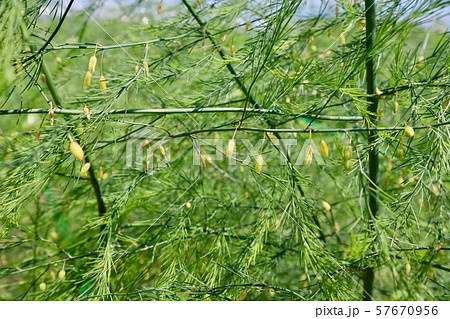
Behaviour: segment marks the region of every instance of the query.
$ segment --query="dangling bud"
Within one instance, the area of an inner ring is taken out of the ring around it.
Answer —
[[[61,269],[63,270],[59,271],[58,275],[58,279],[60,280],[64,280],[65,278],[66,273],[64,269]]]
[[[80,176],[85,179],[88,177],[88,172],[90,167],[90,163],[87,163],[83,165],[80,171]]]
[[[351,160],[347,160],[344,162],[344,166],[347,171],[350,171],[352,166],[352,164]]]
[[[224,43],[227,39],[228,35],[225,33],[222,37],[221,41],[222,39],[222,43]]]
[[[408,137],[412,138],[414,136],[415,132],[413,128],[407,125],[405,128],[405,133]]]
[[[231,56],[234,57],[235,57],[235,54],[236,50],[234,44],[232,44],[230,48]]]
[[[398,107],[399,105],[397,101],[396,100],[393,104],[393,113],[396,114],[398,110]]]
[[[58,63],[62,63],[62,61],[61,57],[57,56],[59,57],[56,57],[56,62]]]
[[[150,75],[149,74],[149,66],[147,61],[145,61],[144,64],[144,68],[146,76]]]
[[[100,91],[103,93],[105,93],[107,89],[106,84],[106,80],[104,76],[102,74],[99,78],[99,83]]]
[[[334,224],[333,230],[335,234],[339,234],[340,230],[340,226],[338,222],[336,220]]]
[[[202,9],[203,5],[202,7],[202,3],[201,0],[197,0],[197,2],[199,6],[200,9]]]
[[[256,173],[260,174],[260,173],[262,170],[263,165],[264,161],[263,160],[263,156],[259,154],[259,155],[256,156],[255,163],[255,169]]]
[[[92,73],[88,71],[87,71],[85,75],[83,83],[83,87],[86,89],[90,87],[92,77]]]
[[[97,63],[97,59],[95,55],[91,56],[89,61],[88,70],[91,74],[95,73],[95,68]]]
[[[338,4],[336,4],[335,11],[336,18],[340,17],[339,16],[339,8]]]
[[[43,281],[39,286],[39,288],[41,291],[45,291],[46,287],[46,285]]]
[[[331,27],[328,29],[328,37],[331,37],[333,30]]]
[[[345,161],[349,161],[352,157],[352,146],[350,142],[349,145],[348,143],[344,150],[344,159]]]
[[[186,202],[185,205],[186,209],[190,209],[191,208],[191,204],[190,201]]]
[[[36,143],[38,140],[39,142],[40,134],[41,136],[41,131],[40,130],[36,131],[35,138]]]
[[[345,36],[344,33],[341,33],[339,39],[341,44],[345,44],[346,42]]]
[[[304,164],[309,165],[312,163],[313,157],[313,153],[312,146],[310,145],[308,145],[305,153]]]
[[[166,152],[164,147],[162,146],[164,145],[159,145],[159,149],[163,157],[167,156],[166,155]]]
[[[278,139],[275,135],[275,134],[271,132],[267,132],[266,134],[267,136],[274,145],[280,145],[280,143]]]
[[[141,150],[148,146],[150,143],[150,141],[149,140],[145,140],[142,145],[141,148]]]
[[[88,121],[89,120],[90,120],[92,112],[89,109],[85,103],[84,108],[83,110],[86,117]]]
[[[322,199],[321,203],[323,207],[326,211],[330,211],[331,209],[331,205],[327,202],[323,200]]]
[[[84,156],[84,152],[80,145],[71,138],[69,134],[70,144],[70,146],[69,147],[71,152],[75,158],[81,161],[82,160]]]
[[[226,151],[226,157],[231,159],[234,152],[235,146],[236,142],[235,144],[235,139],[230,139],[228,142],[227,148]]]
[[[329,153],[328,147],[326,143],[322,138],[319,144],[320,151],[323,157],[328,157]]]
[[[162,2],[161,0],[158,4],[157,10],[157,14],[160,14],[162,9]]]
[[[203,154],[201,154],[200,157],[200,163],[203,169],[205,169],[207,165],[206,160],[206,156]]]
[[[409,262],[406,264],[405,271],[406,276],[409,276],[411,270],[411,266]]]
[[[52,102],[50,100],[50,109],[48,115],[49,113],[50,125],[53,126],[54,124],[54,111]]]
[[[249,19],[246,23],[246,31],[248,32],[251,26],[251,22]]]
[[[176,52],[179,51],[182,46],[182,44],[183,43],[179,42],[177,44]]]
[[[140,65],[136,64],[135,69],[135,74],[136,76],[139,72],[140,67],[138,66]]]
[[[402,148],[400,147],[399,147],[396,152],[395,155],[396,157],[400,159],[403,158],[404,154],[404,152]]]
[[[103,170],[102,166],[99,166],[97,170],[97,179],[100,180],[103,178]]]
[[[431,189],[435,196],[439,196],[440,195],[439,188],[434,184],[433,184]]]

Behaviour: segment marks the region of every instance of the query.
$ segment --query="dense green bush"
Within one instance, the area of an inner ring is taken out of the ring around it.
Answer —
[[[429,300],[448,299],[449,271],[448,259],[449,183],[449,35],[438,24],[449,3],[443,0],[397,1],[349,1],[306,3],[299,1],[248,1],[244,0],[160,2],[144,0],[124,4],[118,9],[98,1],[3,1],[0,5],[0,73],[0,300],[265,300]],[[89,87],[84,86],[91,56],[98,58]],[[68,144],[80,144],[85,154],[81,162],[74,155]],[[230,138],[237,144],[230,158],[225,157]],[[262,168],[254,164],[260,154],[264,161]],[[405,130],[414,127],[414,136]]]

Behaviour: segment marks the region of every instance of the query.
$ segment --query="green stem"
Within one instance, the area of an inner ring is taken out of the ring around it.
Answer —
[[[51,95],[52,96],[57,107],[61,107],[63,104],[62,100],[57,90],[51,75],[45,62],[46,61],[42,61],[41,70],[43,74],[44,74],[46,79],[46,83]]]
[[[89,170],[90,181],[94,191],[96,198],[98,206],[98,212],[99,216],[103,216],[106,212],[106,207],[103,200],[99,184],[97,179],[95,173],[92,163],[91,164]],[[62,107],[62,100],[54,84],[51,73],[50,73],[44,60],[42,63],[41,69],[44,74],[46,78],[46,82],[49,90],[57,106]],[[62,113],[63,110],[56,109],[55,112]],[[85,157],[86,162],[90,162],[88,156]],[[48,110],[45,111],[48,112]]]
[[[372,52],[375,41],[376,23],[375,0],[365,0],[366,34],[366,68],[367,86],[368,102],[369,102],[368,109],[371,121],[376,127],[377,121],[378,97],[375,96],[376,90],[375,60]],[[374,226],[374,221],[378,212],[378,194],[376,190],[378,182],[378,173],[379,161],[378,148],[375,146],[378,135],[376,130],[368,130],[368,145],[372,147],[369,152],[368,167],[369,165],[368,198],[368,235],[372,237]],[[363,301],[373,300],[372,296],[374,281],[374,268],[370,266],[363,269]]]
[[[103,115],[113,115],[117,114],[126,115],[147,114],[162,115],[192,113],[240,113],[244,112],[249,113],[258,113],[280,115],[286,115],[298,117],[309,118],[317,117],[316,115],[308,113],[290,114],[286,114],[276,110],[266,109],[258,109],[252,108],[248,109],[236,107],[197,107],[193,108],[170,108],[160,109],[156,108],[146,109],[118,109],[107,111],[99,110],[101,111],[92,111],[92,115],[100,114]],[[8,110],[0,110],[0,115],[17,114],[31,114],[48,113],[48,109],[10,109]],[[320,120],[341,121],[361,121],[365,118],[361,116],[343,116],[321,115],[316,118]],[[80,109],[55,109],[54,114],[75,115],[79,115],[84,114],[84,110]]]

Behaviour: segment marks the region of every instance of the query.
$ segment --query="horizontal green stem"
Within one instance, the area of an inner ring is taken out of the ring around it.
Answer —
[[[189,132],[177,134],[169,137],[173,138],[180,137],[207,132],[230,131],[252,131],[261,132],[284,133],[314,133],[351,132],[379,131],[398,131],[406,129],[402,126],[395,126],[393,127],[364,127],[342,128],[335,128],[317,129],[313,128],[295,129],[270,129],[264,128],[246,127],[242,127],[216,128],[197,130]],[[416,130],[425,129],[433,127],[445,126],[450,124],[450,120],[445,122],[418,126],[412,126]]]
[[[101,115],[99,114],[115,115],[119,114],[124,115],[149,114],[159,115],[172,114],[195,113],[240,113],[244,112],[249,113],[258,113],[294,116],[290,114],[285,114],[276,110],[251,108],[249,109],[234,107],[226,107],[228,108],[220,107],[210,107],[206,108],[186,108],[146,109],[118,109],[106,111],[92,111],[92,115]],[[20,109],[0,110],[0,115],[23,114],[31,114],[48,113],[49,109]],[[358,116],[343,116],[319,115],[318,119],[322,120],[343,121],[362,121],[364,117]],[[55,114],[74,115],[80,115],[85,113],[82,109],[54,109]],[[308,113],[300,113],[295,115],[295,116],[307,118],[314,118],[316,115]]]

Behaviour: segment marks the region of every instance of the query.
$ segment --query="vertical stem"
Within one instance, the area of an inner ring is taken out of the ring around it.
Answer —
[[[96,177],[95,171],[92,162],[89,171],[90,181],[97,201],[98,207],[98,212],[99,216],[103,216],[106,212],[106,207],[101,192],[99,183]],[[54,83],[52,76],[44,60],[43,59],[41,69],[45,76],[46,80],[47,86],[57,106],[61,107],[63,103]],[[85,156],[86,162],[90,162],[88,156]]]
[[[375,127],[377,124],[377,118],[378,98],[375,94],[376,90],[376,85],[374,59],[372,55],[373,46],[375,41],[376,21],[375,0],[365,0],[366,34],[366,69],[367,85],[368,103],[369,101],[368,110],[371,114],[370,119]],[[378,168],[379,164],[378,149],[375,145],[377,137],[377,132],[368,130],[368,143],[371,148],[369,152],[369,157],[368,164],[369,168],[368,195],[368,218],[369,224],[367,228],[370,236],[374,227],[373,223],[378,211],[378,195],[376,191],[376,186],[378,182]],[[372,300],[372,295],[374,280],[374,271],[373,267],[368,267],[363,270],[363,300]]]
[[[47,86],[52,96],[57,107],[61,107],[63,103],[61,98],[57,90],[52,77],[44,60],[42,61],[41,70],[44,75],[45,75],[46,81]]]

